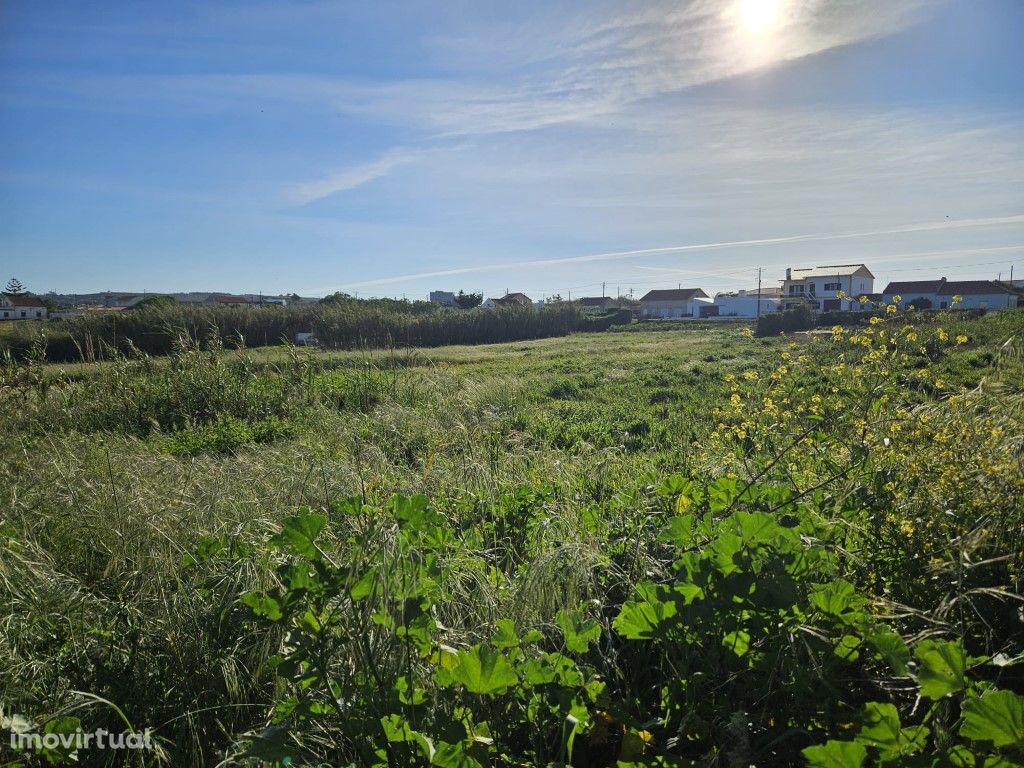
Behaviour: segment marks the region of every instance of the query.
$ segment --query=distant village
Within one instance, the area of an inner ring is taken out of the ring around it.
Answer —
[[[885,304],[898,303],[901,308],[942,309],[954,306],[969,309],[996,310],[1024,307],[1024,280],[949,280],[943,277],[926,280],[890,282],[881,292],[875,292],[875,277],[865,264],[837,264],[787,269],[778,286],[716,293],[713,297],[699,287],[651,290],[636,300],[631,297],[590,296],[564,299],[558,295],[538,302],[521,292],[507,292],[499,298],[485,298],[478,294],[438,290],[429,293],[429,301],[445,307],[494,309],[503,306],[537,307],[567,300],[589,313],[602,313],[629,308],[641,320],[691,318],[753,318],[803,305],[818,314],[831,311],[866,311]],[[14,279],[0,295],[0,320],[66,319],[90,313],[112,313],[128,311],[154,297],[168,297],[179,303],[201,306],[257,308],[316,302],[320,299],[288,294],[278,295],[211,293],[142,294],[109,292],[88,294],[31,294]]]
[[[718,293],[713,297],[700,288],[654,289],[635,300],[628,297],[588,296],[571,300],[587,312],[600,313],[623,308],[633,309],[641,320],[681,318],[751,318],[804,305],[818,314],[831,311],[861,311],[873,309],[883,304],[898,303],[901,309],[945,309],[955,304],[960,308],[993,310],[1024,307],[1024,280],[948,280],[944,277],[930,280],[890,282],[880,293],[875,291],[875,277],[865,264],[840,264],[786,269],[785,276],[777,287],[766,287]],[[482,302],[481,307],[492,308],[502,305],[540,306],[551,301],[535,301],[525,294],[516,292]],[[457,294],[445,291],[435,291],[430,293],[430,301],[451,307],[459,306]]]

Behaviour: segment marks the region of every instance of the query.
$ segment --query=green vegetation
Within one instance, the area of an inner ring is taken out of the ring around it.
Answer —
[[[0,336],[0,352],[24,361],[43,348],[47,359],[59,362],[107,360],[125,354],[170,355],[182,333],[202,341],[213,336],[232,347],[257,347],[288,344],[299,332],[312,332],[322,346],[338,349],[356,349],[490,343],[563,336],[576,331],[603,330],[616,323],[629,322],[629,316],[609,315],[594,317],[582,314],[575,305],[564,303],[552,304],[536,310],[529,307],[505,307],[494,310],[472,309],[465,310],[445,309],[436,304],[382,299],[358,300],[340,293],[314,304],[258,307],[211,307],[181,304],[167,297],[150,297],[129,311],[88,314],[62,322],[4,323],[7,332]]]
[[[78,761],[86,765],[627,766],[871,765],[1008,766],[1024,764],[1024,584],[1024,314],[1003,311],[982,317],[884,315],[860,326],[816,336],[755,338],[742,324],[677,324],[489,345],[367,350],[229,349],[208,325],[174,334],[159,359],[126,345],[106,363],[60,368],[45,360],[40,344],[0,366],[0,488],[4,489],[0,545],[0,686],[5,724],[42,731],[152,729],[159,750],[128,755],[79,750]],[[56,749],[39,758],[57,764],[68,757]]]

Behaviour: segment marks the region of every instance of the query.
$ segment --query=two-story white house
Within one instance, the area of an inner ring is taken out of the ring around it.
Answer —
[[[856,300],[859,296],[873,294],[874,276],[864,264],[846,264],[844,265],[830,265],[802,268],[787,268],[786,277],[782,284],[782,299],[783,309],[802,303],[808,304],[817,312],[860,309],[860,305]]]
[[[0,320],[31,319],[46,319],[48,314],[46,306],[39,297],[26,294],[12,294],[0,293]]]

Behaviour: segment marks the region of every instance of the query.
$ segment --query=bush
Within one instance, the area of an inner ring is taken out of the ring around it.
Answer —
[[[584,315],[573,305],[564,302],[535,310],[529,307],[504,307],[493,310],[451,310],[419,307],[426,302],[327,300],[321,303],[253,308],[207,307],[157,301],[129,312],[87,315],[69,320],[56,329],[51,324],[20,325],[0,338],[0,352],[8,351],[18,360],[28,359],[34,346],[44,345],[47,359],[56,362],[105,360],[118,352],[169,355],[180,336],[201,339],[216,336],[228,346],[258,347],[288,343],[299,332],[312,332],[323,347],[338,349],[385,348],[394,346],[430,347],[454,344],[495,343],[566,335],[576,331],[602,331],[617,323],[629,322],[628,309],[598,319]]]
[[[780,312],[762,315],[757,321],[755,327],[755,335],[761,337],[812,329],[815,324],[815,315],[812,309],[807,305],[799,305],[793,308]]]

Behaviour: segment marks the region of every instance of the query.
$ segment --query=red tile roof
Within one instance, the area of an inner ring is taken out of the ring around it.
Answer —
[[[8,294],[3,294],[14,306],[23,307],[28,307],[45,308],[45,304],[39,297],[26,294],[20,294],[16,295]]]

